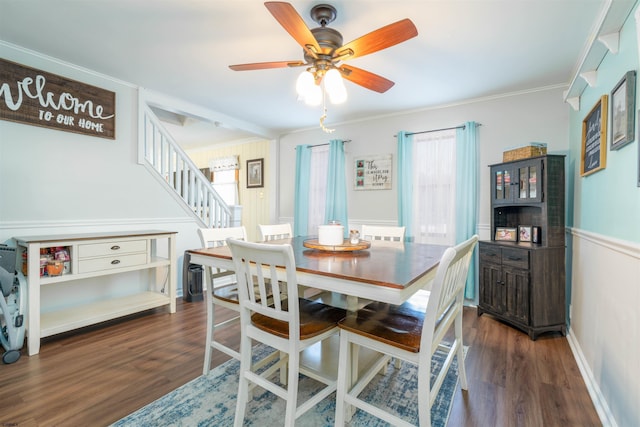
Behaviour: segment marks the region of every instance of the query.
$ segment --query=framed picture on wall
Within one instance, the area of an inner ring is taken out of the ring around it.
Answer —
[[[264,186],[264,167],[264,159],[259,159],[247,160],[247,188],[258,188]]]
[[[636,71],[632,70],[627,72],[614,88],[611,94],[611,141],[610,146],[612,150],[617,150],[621,148],[634,140],[635,136],[635,89]]]
[[[606,158],[607,146],[606,142],[607,134],[608,108],[608,95],[604,94],[596,103],[583,121],[582,128],[582,139],[580,172],[583,177],[603,169],[606,167]]]

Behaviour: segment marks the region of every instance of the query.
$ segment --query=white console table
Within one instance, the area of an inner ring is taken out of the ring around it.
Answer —
[[[177,275],[175,241],[177,233],[157,230],[137,231],[14,237],[17,247],[18,262],[22,262],[22,255],[27,250],[27,284],[28,310],[26,320],[28,354],[33,355],[39,352],[41,338],[158,307],[168,305],[170,313],[176,313],[176,285]],[[146,269],[156,269],[160,267],[167,267],[166,279],[160,290],[155,289],[158,283],[149,283],[146,291],[124,297],[106,298],[99,301],[51,312],[41,313],[41,286],[49,286],[59,283]],[[40,276],[40,256],[41,248],[65,247],[70,253],[70,271],[61,276]],[[166,242],[167,246],[166,251],[159,251],[158,245]]]

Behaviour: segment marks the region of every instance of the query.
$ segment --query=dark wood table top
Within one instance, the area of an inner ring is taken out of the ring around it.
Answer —
[[[380,242],[374,241],[369,249],[365,250],[349,252],[330,252],[307,248],[303,244],[305,240],[313,237],[295,237],[290,239],[276,240],[268,242],[273,244],[288,243],[292,245],[296,262],[297,271],[311,274],[399,289],[406,288],[426,275],[436,268],[447,246],[402,242]],[[214,257],[223,260],[231,260],[231,255],[228,247],[189,250],[190,253]]]

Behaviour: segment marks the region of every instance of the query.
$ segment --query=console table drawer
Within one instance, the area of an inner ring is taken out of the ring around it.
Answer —
[[[147,253],[139,253],[141,254],[117,255],[106,257],[80,260],[78,263],[78,273],[88,273],[105,270],[127,267],[147,264]]]
[[[87,258],[105,256],[111,256],[123,253],[147,252],[147,240],[133,240],[131,241],[117,241],[101,243],[85,244],[78,244],[78,254],[79,258]]]

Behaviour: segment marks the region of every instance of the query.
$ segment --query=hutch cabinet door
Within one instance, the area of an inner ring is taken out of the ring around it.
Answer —
[[[518,185],[517,190],[514,194],[514,201],[518,203],[522,203],[541,202],[543,193],[542,188],[542,176],[543,161],[538,159],[539,160],[534,160],[522,162],[515,164],[514,171]]]
[[[491,166],[491,178],[492,200],[493,205],[508,205],[526,203],[537,203],[543,200],[543,173],[543,159],[532,159]]]
[[[508,204],[512,203],[513,198],[512,179],[512,169],[507,165],[503,165],[499,166],[491,167],[491,174],[492,180],[491,182],[492,196],[493,205]]]
[[[521,270],[508,267],[503,267],[503,273],[507,296],[506,301],[506,306],[505,315],[510,318],[525,325],[529,325],[530,314],[529,297],[529,289],[530,285],[529,274],[528,270]]]
[[[493,312],[502,313],[506,310],[506,291],[502,277],[501,265],[486,263],[481,265],[479,289],[480,289],[479,304],[483,308]]]

